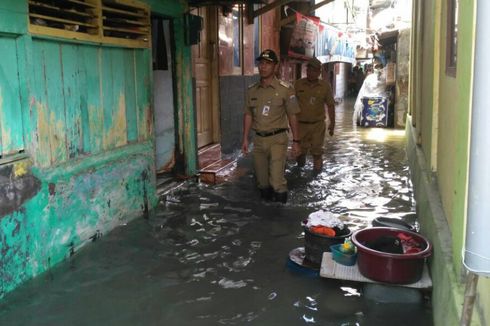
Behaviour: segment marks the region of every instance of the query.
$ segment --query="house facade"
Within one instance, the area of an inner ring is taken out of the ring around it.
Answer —
[[[85,244],[139,216],[148,216],[157,202],[155,182],[155,149],[153,95],[154,59],[150,29],[152,17],[161,17],[168,22],[172,45],[172,89],[169,93],[174,103],[170,116],[176,133],[173,151],[184,175],[191,175],[196,173],[196,151],[192,95],[191,46],[186,44],[184,14],[188,7],[184,1],[115,1],[94,0],[66,1],[57,7],[48,1],[7,0],[0,3],[0,123],[0,297],[25,281],[47,270],[74,253]]]
[[[261,49],[279,47],[279,5],[274,3],[262,10],[254,4],[215,5],[198,1],[134,0],[68,0],[57,5],[43,0],[34,2],[10,0],[0,3],[0,48],[2,55],[0,66],[0,251],[0,298],[23,282],[50,269],[90,242],[137,217],[148,217],[158,202],[156,184],[157,174],[169,172],[180,178],[194,177],[198,172],[198,149],[218,142],[231,152],[241,140],[241,127],[245,89],[256,77],[255,59]]]
[[[434,248],[430,266],[433,283],[432,299],[435,325],[455,325],[464,319],[466,325],[487,325],[490,321],[490,283],[487,277],[480,277],[473,290],[468,272],[463,263],[466,243],[475,235],[464,236],[468,226],[468,212],[471,202],[468,197],[472,189],[469,185],[470,165],[470,143],[473,103],[473,88],[475,84],[475,66],[476,26],[482,22],[477,20],[477,12],[489,8],[480,1],[438,0],[434,1],[414,0],[411,57],[410,101],[408,118],[406,126],[407,136],[407,148],[417,204],[417,212],[422,232],[431,239]],[[489,11],[479,14],[482,18]]]

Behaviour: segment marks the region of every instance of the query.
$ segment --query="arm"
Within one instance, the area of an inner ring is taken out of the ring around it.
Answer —
[[[248,136],[251,128],[252,122],[252,117],[250,113],[245,113],[243,119],[243,129],[242,144],[241,151],[245,156],[248,152],[248,144],[249,146]]]
[[[332,137],[334,133],[335,121],[335,105],[328,105],[327,107],[327,111],[329,119],[329,124],[328,129],[330,137],[331,135]]]
[[[327,107],[327,112],[329,120],[329,122],[328,131],[330,136],[333,136],[334,132],[335,122],[335,101],[333,97],[333,94],[332,89],[329,83],[327,85],[327,91],[326,96],[325,103]]]
[[[293,154],[295,157],[299,155],[301,151],[300,146],[299,140],[298,121],[296,115],[297,114],[288,114],[288,117],[289,123],[293,138],[293,144],[292,146]]]

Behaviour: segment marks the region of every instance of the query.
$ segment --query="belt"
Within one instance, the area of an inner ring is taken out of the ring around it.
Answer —
[[[319,120],[317,121],[298,121],[299,123],[306,124],[314,124],[319,122],[323,120]]]
[[[262,132],[256,131],[256,134],[261,137],[267,137],[281,133],[285,132],[289,129],[285,128],[281,128],[283,129],[279,129],[269,132]]]

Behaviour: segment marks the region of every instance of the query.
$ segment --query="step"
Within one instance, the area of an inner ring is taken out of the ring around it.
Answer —
[[[236,160],[223,159],[219,159],[199,171],[199,177],[202,182],[212,184],[216,184],[222,182],[229,173],[235,168],[236,164]]]
[[[200,149],[199,148],[198,155],[198,161],[199,169],[202,169],[213,164],[218,160],[221,159],[221,145],[219,144],[213,144]]]
[[[157,175],[156,182],[157,194],[160,198],[163,194],[164,195],[170,191],[179,187],[185,182],[182,180],[177,179],[176,177],[169,173],[159,173]]]

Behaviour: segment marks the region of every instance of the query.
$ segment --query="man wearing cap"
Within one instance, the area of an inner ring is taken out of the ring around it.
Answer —
[[[330,84],[327,81],[319,79],[321,73],[322,65],[318,59],[313,58],[308,61],[307,68],[307,77],[296,81],[294,86],[297,98],[301,111],[297,116],[299,127],[299,136],[301,148],[301,153],[297,158],[297,163],[299,167],[304,167],[306,160],[306,155],[309,150],[313,158],[313,168],[316,173],[322,171],[323,161],[322,155],[326,128],[325,113],[325,104],[328,109],[329,124],[328,129],[330,136],[333,136],[335,123],[335,104]]]
[[[289,138],[287,133],[289,124],[293,138],[293,155],[297,156],[300,152],[296,114],[299,109],[292,86],[275,78],[275,72],[278,61],[277,55],[271,50],[264,50],[257,59],[260,78],[260,82],[250,85],[247,91],[244,111],[243,128],[242,153],[247,155],[249,144],[248,136],[251,128],[255,131],[253,155],[255,172],[262,199],[287,203],[287,183],[284,176]]]

